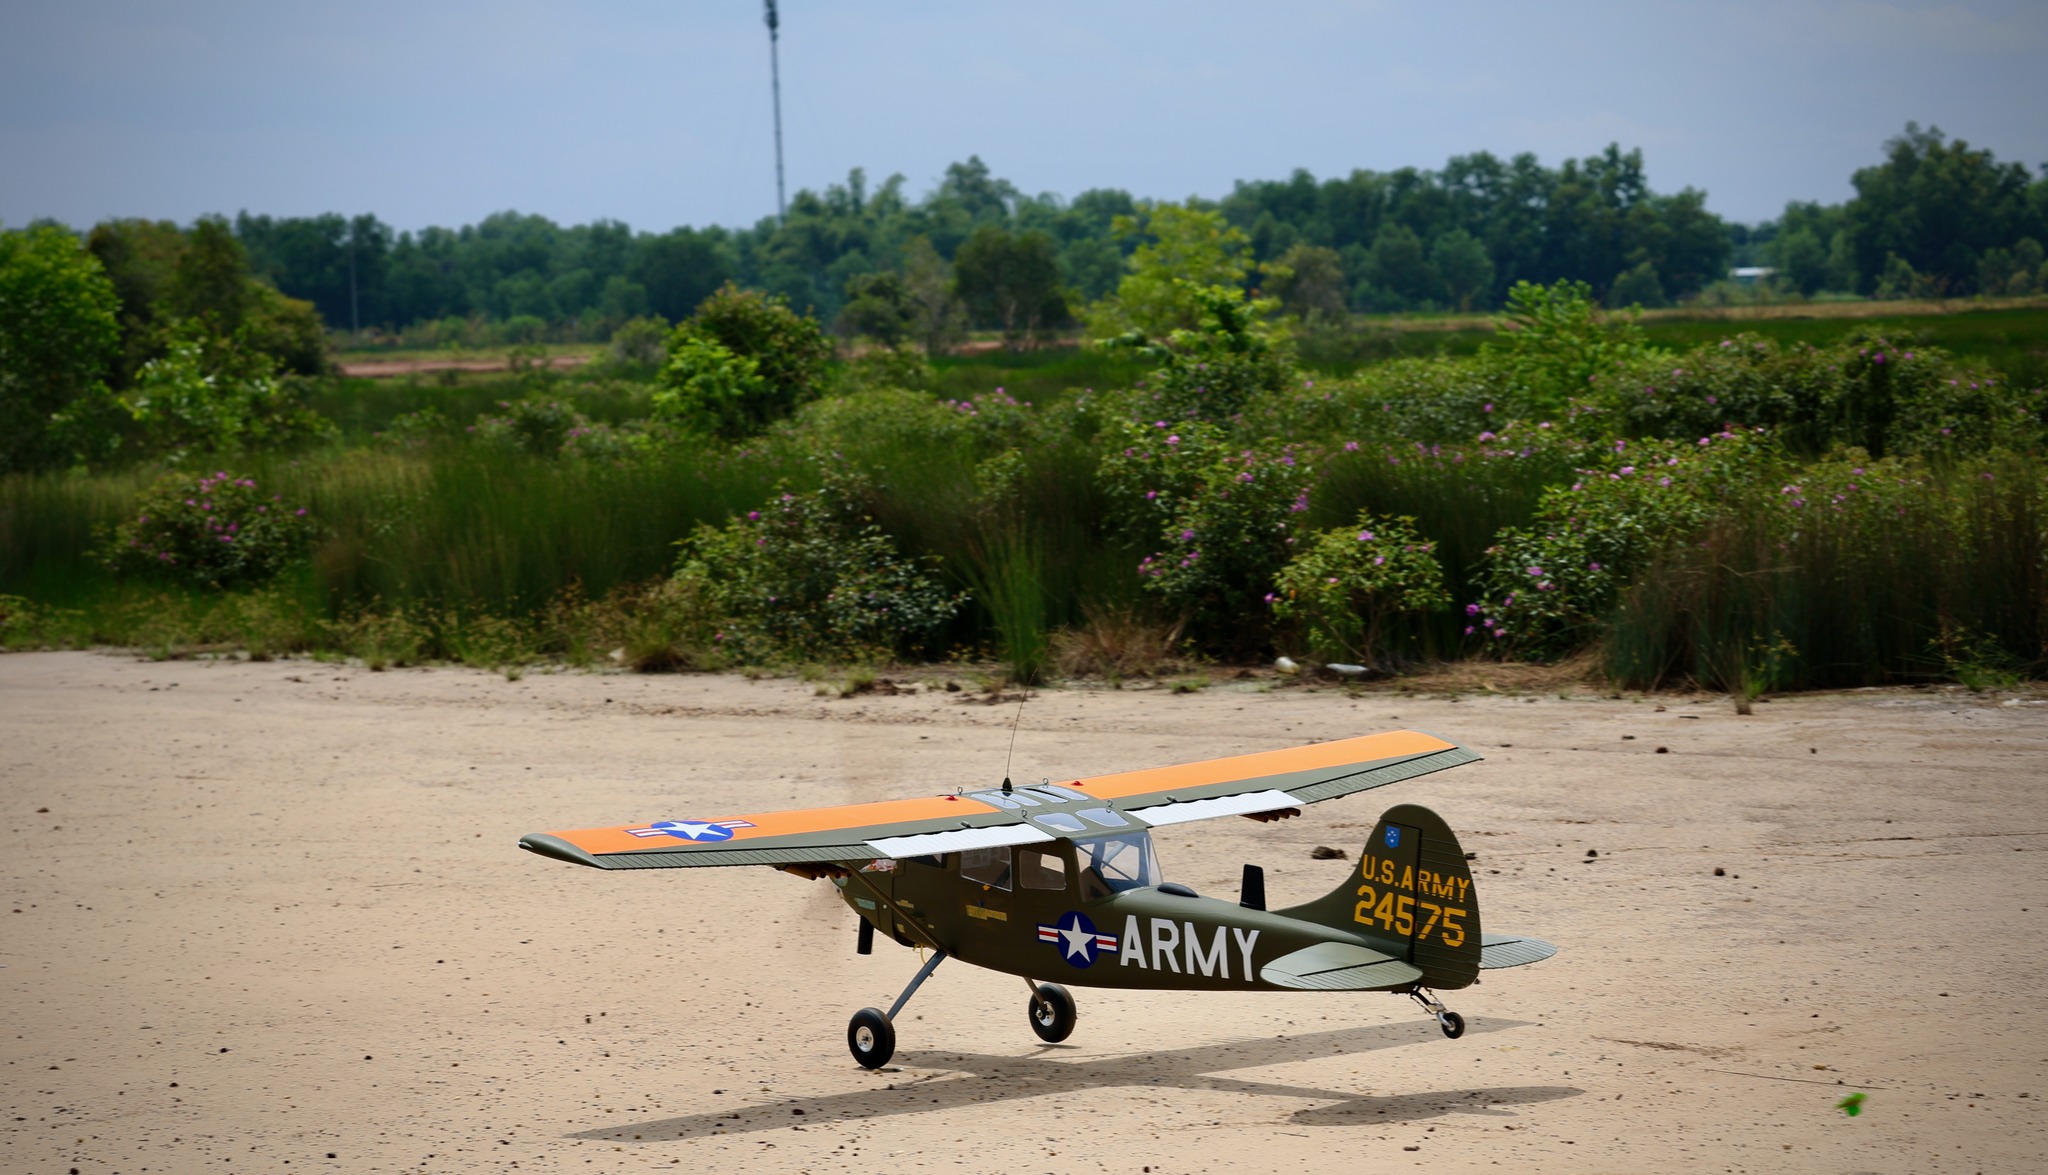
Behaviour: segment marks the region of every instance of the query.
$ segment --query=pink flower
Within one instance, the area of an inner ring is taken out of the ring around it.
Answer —
[[[1347,441],[1344,446],[1344,451],[1349,452],[1353,452],[1358,450],[1359,446],[1356,441]]]
[[[1359,533],[1356,541],[1366,542],[1373,541],[1377,538],[1374,533],[1367,530]]]
[[[1597,562],[1591,562],[1589,565],[1589,570],[1596,572],[1602,571],[1602,565]]]

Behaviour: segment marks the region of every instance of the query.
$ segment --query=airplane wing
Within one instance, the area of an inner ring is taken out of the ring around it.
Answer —
[[[1154,826],[1225,815],[1258,815],[1352,794],[1481,759],[1480,755],[1438,737],[1414,731],[1398,731],[1073,781],[1065,786],[1107,800]]]
[[[992,791],[703,819],[666,819],[639,825],[526,835],[520,847],[565,862],[607,869],[740,865],[795,865],[931,855],[977,848],[1038,843],[1087,829],[1089,820],[1106,829],[1130,825],[1114,815],[1097,821],[1092,800],[1153,826],[1226,815],[1260,815],[1361,791],[1479,759],[1479,755],[1428,734],[1401,731],[1019,790],[1017,797]],[[1047,811],[1052,806],[1078,809],[1078,814]]]

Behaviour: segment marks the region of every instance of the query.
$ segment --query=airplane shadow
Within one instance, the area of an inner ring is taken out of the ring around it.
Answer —
[[[897,1055],[905,1071],[878,1075],[889,1079],[889,1086],[618,1125],[568,1135],[577,1139],[619,1142],[654,1142],[863,1120],[1107,1088],[1172,1088],[1316,1100],[1330,1104],[1300,1110],[1290,1118],[1294,1124],[1323,1126],[1370,1125],[1459,1114],[1512,1116],[1499,1106],[1531,1104],[1577,1096],[1584,1091],[1568,1086],[1499,1087],[1412,1093],[1386,1097],[1219,1075],[1229,1071],[1368,1052],[1435,1040],[1446,1047],[1432,1022],[1405,1022],[1209,1044],[1175,1051],[1125,1054],[1082,1061],[1060,1060],[1064,1047],[1046,1047],[1021,1057],[914,1049]],[[1524,1026],[1527,1022],[1476,1018],[1468,1022],[1467,1036]]]

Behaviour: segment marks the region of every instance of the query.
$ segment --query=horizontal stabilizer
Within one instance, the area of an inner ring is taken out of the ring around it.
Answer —
[[[1530,937],[1513,935],[1482,934],[1480,969],[1497,969],[1520,966],[1545,960],[1556,954],[1557,948],[1548,942]]]
[[[1340,943],[1321,943],[1291,953],[1267,963],[1259,974],[1263,981],[1280,987],[1304,990],[1371,990],[1398,987],[1423,979],[1422,971],[1406,963],[1366,948]]]

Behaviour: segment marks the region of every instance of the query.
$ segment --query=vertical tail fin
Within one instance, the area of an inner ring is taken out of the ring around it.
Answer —
[[[1476,890],[1461,847],[1446,821],[1426,807],[1404,804],[1384,812],[1361,853],[1360,862],[1346,882],[1319,900],[1277,912],[1361,935],[1371,947],[1422,969],[1425,986],[1448,990],[1466,987],[1476,979],[1481,959],[1481,925]]]

